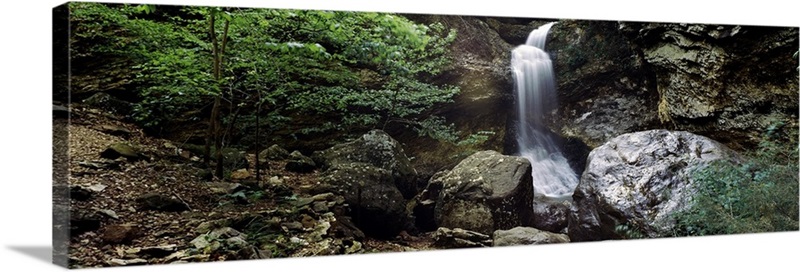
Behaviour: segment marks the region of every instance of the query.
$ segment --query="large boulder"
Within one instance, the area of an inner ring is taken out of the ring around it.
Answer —
[[[320,183],[328,185],[330,192],[343,196],[346,202],[351,208],[351,212],[355,225],[366,234],[374,237],[391,238],[397,235],[401,230],[408,229],[410,225],[410,216],[406,208],[406,201],[401,193],[395,186],[392,172],[367,163],[341,163],[334,165],[323,172],[320,178]]]
[[[556,233],[567,233],[568,221],[568,216],[573,205],[571,199],[557,198],[553,198],[542,196],[535,196],[533,203],[533,214],[530,223],[528,225],[541,230]]]
[[[400,143],[381,130],[372,130],[353,141],[337,145],[322,151],[315,152],[311,155],[318,167],[324,170],[340,164],[363,163],[388,171],[394,184],[400,191],[405,199],[409,199],[415,196],[417,192],[416,183],[416,178],[417,172],[411,165],[410,161],[404,152]]]
[[[559,234],[528,227],[517,227],[507,230],[498,230],[493,233],[493,246],[507,246],[520,245],[543,244],[562,243],[566,243],[570,241],[568,236],[565,234]]]
[[[316,167],[315,162],[310,158],[304,155],[298,151],[293,151],[289,156],[289,158],[285,166],[285,170],[292,172],[301,173],[309,173],[314,171]]]
[[[649,237],[659,237],[669,235],[674,224],[671,215],[687,207],[690,199],[696,191],[692,185],[690,177],[693,168],[715,160],[728,159],[737,160],[736,153],[712,139],[682,131],[651,130],[621,135],[593,150],[588,157],[587,167],[573,195],[574,205],[570,218],[568,235],[572,241],[598,240],[620,238],[614,229],[621,226],[634,229]]]
[[[290,153],[285,149],[281,147],[276,144],[274,144],[259,153],[260,160],[281,160],[289,158]]]
[[[460,162],[455,168],[445,174],[435,177],[432,183],[442,183],[442,188],[437,199],[434,214],[434,218],[438,226],[449,228],[461,228],[489,234],[498,229],[509,229],[523,224],[530,221],[533,197],[533,188],[530,162],[522,157],[509,156],[503,155],[495,151],[482,151],[474,154]]]

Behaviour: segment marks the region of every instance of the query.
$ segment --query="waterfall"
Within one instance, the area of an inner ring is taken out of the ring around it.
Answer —
[[[545,115],[556,108],[556,91],[555,78],[550,57],[544,50],[547,33],[555,22],[551,22],[540,27],[530,33],[525,45],[521,45],[512,50],[511,64],[513,72],[518,110],[518,131],[517,140],[519,148],[519,155],[529,160],[532,165],[532,175],[535,194],[544,195],[552,197],[562,197],[571,195],[578,183],[578,178],[575,174],[551,137],[542,130],[544,127],[541,122]]]

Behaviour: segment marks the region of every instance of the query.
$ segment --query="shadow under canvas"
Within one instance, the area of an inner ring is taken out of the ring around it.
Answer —
[[[53,250],[51,246],[8,246],[8,248],[12,250],[34,258],[41,261],[45,262],[50,263],[52,262],[52,258]]]

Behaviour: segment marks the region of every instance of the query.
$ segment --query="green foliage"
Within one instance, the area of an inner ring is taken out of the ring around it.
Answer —
[[[149,5],[122,5],[91,3],[71,3],[73,31],[73,57],[90,59],[119,57],[134,61],[136,87],[141,100],[135,106],[134,118],[146,127],[164,126],[185,112],[205,108],[212,97],[221,93],[228,106],[264,107],[269,129],[291,124],[297,117],[316,116],[315,122],[292,128],[303,134],[375,128],[395,121],[418,127],[428,111],[435,105],[452,102],[452,97],[459,92],[458,87],[431,85],[432,78],[447,69],[450,60],[446,56],[447,45],[455,39],[456,33],[439,24],[423,25],[393,14],[364,12],[264,9],[236,9],[201,7],[172,7]],[[220,82],[213,81],[210,35],[208,31],[209,16],[219,16],[216,29],[221,35],[223,21],[230,21],[229,37],[225,52]],[[255,112],[243,113],[242,120],[250,120]],[[243,127],[245,135],[251,128]]]
[[[757,151],[749,155],[749,159],[741,163],[726,161],[717,161],[707,166],[695,170],[692,176],[698,190],[689,209],[675,215],[677,225],[674,234],[678,236],[685,236],[784,231],[798,230],[798,158],[797,127],[789,128],[780,122],[768,129]]]
[[[615,226],[614,232],[624,239],[638,239],[647,238],[646,235],[637,228],[632,226],[628,224],[621,224]]]

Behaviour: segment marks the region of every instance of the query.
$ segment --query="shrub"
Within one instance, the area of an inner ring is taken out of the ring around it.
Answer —
[[[698,190],[688,209],[675,214],[676,221],[675,236],[693,236],[784,231],[798,231],[798,155],[797,128],[786,130],[783,123],[778,123],[768,129],[757,150],[745,155],[747,159],[740,163],[728,161],[717,161],[706,166],[695,169],[692,179]]]

